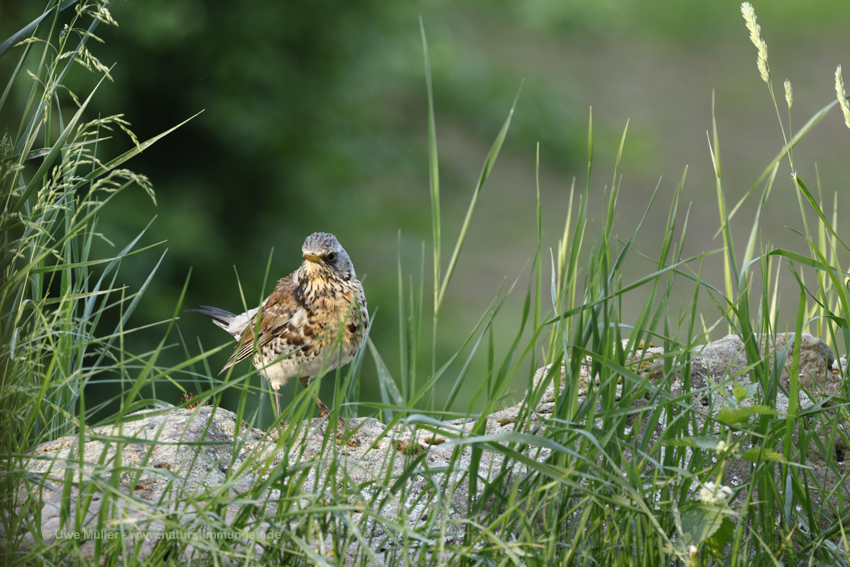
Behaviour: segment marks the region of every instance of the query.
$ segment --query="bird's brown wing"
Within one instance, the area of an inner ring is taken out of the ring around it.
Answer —
[[[257,351],[261,351],[267,345],[276,339],[285,338],[291,345],[291,350],[295,350],[304,344],[303,336],[293,323],[293,318],[304,317],[303,293],[300,287],[295,281],[292,274],[279,281],[275,290],[263,304],[257,316],[261,318],[258,327],[256,316],[245,330],[234,353],[230,357],[222,372],[231,366],[243,360],[252,356],[255,351],[255,331],[257,332],[256,345]]]

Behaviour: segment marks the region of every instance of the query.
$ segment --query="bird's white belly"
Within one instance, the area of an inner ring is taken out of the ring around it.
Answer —
[[[354,357],[344,352],[340,354],[339,349],[335,349],[329,356],[302,355],[301,351],[296,351],[286,358],[276,363],[272,363],[266,366],[255,361],[255,366],[263,376],[267,378],[273,390],[277,390],[286,384],[288,380],[294,377],[308,376],[310,381],[322,372],[328,372],[348,363]]]

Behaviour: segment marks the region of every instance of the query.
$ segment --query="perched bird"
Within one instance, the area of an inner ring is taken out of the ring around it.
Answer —
[[[220,374],[235,364],[251,356],[255,367],[268,381],[275,394],[276,414],[280,415],[279,390],[290,378],[297,377],[304,388],[322,371],[330,371],[351,361],[362,344],[369,320],[364,292],[349,256],[332,234],[318,232],[308,236],[302,247],[304,261],[297,270],[280,280],[271,295],[258,307],[238,315],[210,306],[186,311],[210,316],[214,323],[228,332],[237,340],[238,346],[225,365]],[[329,414],[329,408],[315,395],[321,418]]]

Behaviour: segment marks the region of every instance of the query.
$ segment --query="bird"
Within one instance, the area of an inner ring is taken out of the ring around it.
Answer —
[[[257,307],[237,315],[212,306],[200,305],[201,309],[185,310],[210,317],[213,323],[237,339],[237,347],[219,374],[249,357],[260,374],[265,377],[274,393],[277,416],[280,416],[279,388],[295,377],[305,389],[317,375],[345,365],[353,359],[362,345],[370,322],[364,290],[356,275],[351,259],[333,234],[317,232],[307,237],[302,247],[303,262],[297,270],[279,280],[274,291]],[[314,394],[322,418],[327,416],[331,410]]]

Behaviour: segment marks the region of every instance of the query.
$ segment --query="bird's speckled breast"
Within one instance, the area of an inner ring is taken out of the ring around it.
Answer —
[[[273,387],[285,384],[291,378],[296,376],[313,378],[323,371],[327,372],[348,363],[354,356],[362,344],[369,321],[365,297],[361,286],[357,280],[331,279],[316,275],[311,278],[302,278],[295,298],[301,308],[284,328],[273,333],[279,337],[270,341],[254,357],[254,363],[269,380]],[[274,360],[288,353],[293,353],[287,358],[268,367]],[[341,341],[338,335],[341,327],[343,331]]]

